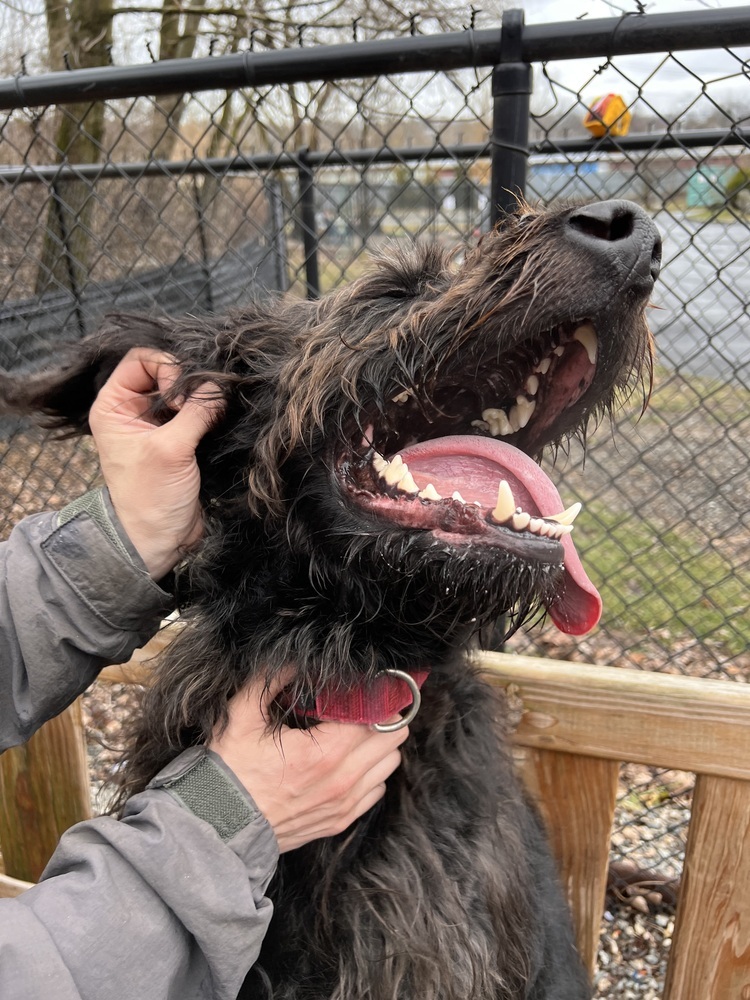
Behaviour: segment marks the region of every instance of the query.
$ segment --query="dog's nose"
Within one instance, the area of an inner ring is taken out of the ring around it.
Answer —
[[[646,213],[636,204],[625,200],[607,200],[571,210],[567,221],[569,237],[586,250],[604,259],[626,278],[631,277],[636,282],[641,281],[653,285],[660,272],[662,252],[661,238],[655,225]]]

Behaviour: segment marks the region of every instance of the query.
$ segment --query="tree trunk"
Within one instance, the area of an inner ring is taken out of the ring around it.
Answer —
[[[95,202],[91,183],[83,181],[61,179],[53,184],[48,211],[45,235],[36,282],[36,294],[65,288],[77,297],[87,281],[92,238],[91,224]],[[108,64],[112,36],[113,0],[71,0],[67,20],[59,14],[59,0],[47,0],[47,21],[50,32],[55,32],[55,37],[50,36],[50,54],[67,52],[69,66],[75,68],[93,67]],[[60,106],[56,138],[58,163],[89,164],[99,162],[104,136],[104,105],[99,102]],[[61,41],[60,34],[65,28],[68,36]]]

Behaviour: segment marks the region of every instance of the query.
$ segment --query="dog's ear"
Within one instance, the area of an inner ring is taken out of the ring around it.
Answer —
[[[98,333],[77,343],[67,345],[53,361],[54,366],[37,373],[21,375],[0,374],[0,413],[41,416],[43,426],[60,430],[66,435],[89,433],[88,414],[98,392],[127,352],[134,347],[150,347],[165,351],[168,344],[167,328],[157,320],[122,315],[109,316]]]

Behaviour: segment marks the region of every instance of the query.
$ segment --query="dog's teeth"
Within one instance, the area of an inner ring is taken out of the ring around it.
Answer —
[[[462,504],[466,504],[466,502],[459,492],[458,491],[454,491],[452,495],[452,499],[461,502]]]
[[[519,531],[525,530],[529,525],[531,519],[530,515],[526,512],[519,510],[514,512],[511,519],[512,526],[514,530]]]
[[[443,498],[438,493],[432,483],[430,483],[423,490],[419,492],[419,497],[432,501],[439,501]]]
[[[564,525],[558,524],[556,525],[550,525],[551,531],[549,536],[558,540],[573,531],[573,525]]]
[[[546,515],[545,519],[549,521],[553,521],[559,524],[572,526],[574,521],[582,509],[582,504],[578,501],[559,514],[555,515]]]
[[[525,390],[529,395],[533,396],[537,393],[539,386],[539,378],[535,375],[530,375],[527,379],[525,385]]]
[[[403,404],[407,402],[410,397],[414,395],[414,389],[409,388],[393,397],[391,401],[394,403]]]
[[[398,481],[397,488],[402,491],[411,494],[416,494],[419,492],[419,488],[415,482],[412,475],[408,470],[408,468],[404,465],[403,467],[406,471],[402,478]]]
[[[388,463],[380,453],[374,452],[372,460],[372,464],[376,472],[380,474],[388,467]]]
[[[541,535],[544,522],[540,518],[530,517],[529,523],[527,527],[529,531]]]
[[[596,365],[598,342],[598,338],[593,326],[589,323],[585,323],[578,326],[573,335],[573,340],[580,342],[585,349],[590,363]]]
[[[499,523],[504,523],[511,519],[516,509],[516,503],[509,485],[506,480],[501,480],[499,484],[497,504],[491,513],[492,518]]]
[[[542,374],[546,374],[551,364],[552,359],[549,356],[542,359],[539,363],[534,369],[534,371]]]
[[[552,353],[559,357],[563,354],[565,349],[564,346],[560,345],[553,349]]]
[[[504,410],[495,408],[489,408],[482,411],[482,418],[489,426],[490,432],[494,437],[507,435],[513,433],[513,428]]]
[[[483,431],[490,431],[490,427],[489,423],[485,420],[471,420],[471,426],[479,429]]]
[[[396,486],[404,476],[408,469],[400,455],[396,455],[390,462],[388,466],[382,474],[388,485]]]

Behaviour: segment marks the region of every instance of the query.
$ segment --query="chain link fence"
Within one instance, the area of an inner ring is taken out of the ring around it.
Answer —
[[[277,80],[228,85],[222,59],[196,61],[201,91],[144,72],[125,97],[107,93],[107,69],[96,71],[106,101],[82,103],[88,90],[69,90],[66,104],[37,106],[17,79],[15,104],[6,87],[0,174],[0,288],[0,364],[7,371],[23,371],[93,328],[107,310],[219,311],[268,291],[313,296],[359,275],[375,253],[394,244],[423,238],[457,246],[473,240],[494,222],[498,191],[516,176],[502,167],[514,143],[498,141],[493,63],[503,50],[499,31],[476,31],[472,17],[466,57],[429,56],[413,18],[405,38],[383,44],[415,53],[408,74],[385,68],[363,79],[350,67],[337,78],[333,48],[299,50],[312,71],[277,53]],[[604,599],[604,618],[594,635],[574,641],[546,627],[513,638],[511,648],[558,657],[746,682],[750,673],[750,317],[750,152],[744,127],[750,97],[746,49],[697,49],[717,37],[721,11],[705,11],[698,17],[673,16],[674,25],[694,24],[679,52],[638,55],[637,38],[619,55],[592,54],[575,22],[537,36],[538,60],[520,44],[505,57],[535,62],[531,111],[519,125],[530,130],[526,198],[546,204],[564,199],[631,198],[648,210],[664,233],[665,261],[650,317],[659,353],[655,384],[646,414],[634,403],[590,436],[585,459],[577,445],[558,459],[554,475],[565,501],[584,500],[586,514],[577,525],[578,548]],[[656,873],[667,885],[649,899],[648,888],[613,885],[612,906],[629,894],[656,919],[603,951],[599,996],[657,996],[644,969],[656,968],[669,939],[669,917],[662,912],[679,877],[690,801],[691,776],[625,766],[612,857]],[[51,444],[34,428],[6,420],[0,427],[0,514],[2,535],[24,514],[66,503],[97,479],[96,455],[88,442]],[[633,120],[628,136],[591,138],[582,119],[598,95],[619,94]],[[638,18],[613,20],[602,51],[612,54]],[[750,15],[733,31],[732,38],[750,43]],[[615,965],[628,983],[614,987]]]

